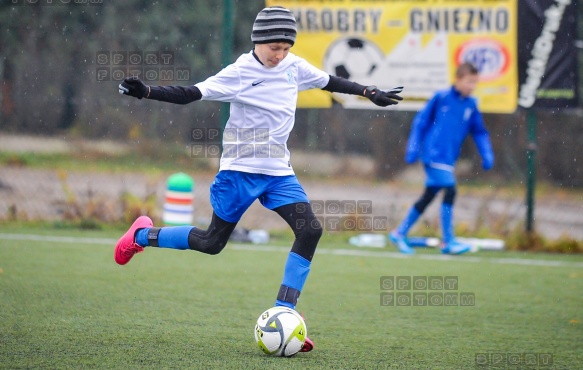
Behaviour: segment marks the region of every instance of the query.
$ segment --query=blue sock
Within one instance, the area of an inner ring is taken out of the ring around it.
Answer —
[[[402,220],[401,224],[398,226],[397,231],[400,235],[405,236],[406,236],[411,228],[415,223],[421,215],[413,205],[409,211],[409,212],[406,217]]]
[[[301,292],[309,273],[311,262],[299,255],[293,252],[290,252],[286,263],[283,278],[282,285],[298,290]],[[294,309],[296,307],[292,303],[279,300],[276,300],[275,306],[284,306]]]
[[[443,203],[441,209],[441,218],[442,232],[443,242],[446,244],[454,240],[453,216],[453,205]]]
[[[158,243],[160,248],[166,248],[182,250],[190,249],[188,242],[188,238],[190,231],[193,227],[191,226],[178,226],[174,227],[165,227],[161,228],[158,237]],[[136,243],[141,246],[144,247],[148,246],[148,236],[149,228],[145,228],[137,231],[135,235]]]

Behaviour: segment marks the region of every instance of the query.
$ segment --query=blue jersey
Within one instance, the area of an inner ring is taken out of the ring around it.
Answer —
[[[483,123],[482,116],[477,107],[476,100],[472,97],[464,97],[453,87],[447,90],[439,91],[414,118],[407,146],[406,161],[411,164],[420,158],[424,164],[432,167],[452,170],[459,156],[462,144],[469,133],[472,137],[482,158],[482,165],[484,169],[492,168],[494,157],[489,134]]]

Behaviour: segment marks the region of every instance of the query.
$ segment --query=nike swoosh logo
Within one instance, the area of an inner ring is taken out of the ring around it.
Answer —
[[[252,82],[252,86],[256,86],[264,82],[266,80],[260,80],[262,81],[258,81]]]

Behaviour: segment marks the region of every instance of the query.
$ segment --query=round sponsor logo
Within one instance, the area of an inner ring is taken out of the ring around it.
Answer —
[[[473,39],[462,44],[457,50],[455,55],[455,59],[458,65],[465,62],[469,62],[473,64],[478,68],[481,80],[486,81],[498,78],[507,72],[510,62],[508,49],[504,45],[497,41],[492,39]]]

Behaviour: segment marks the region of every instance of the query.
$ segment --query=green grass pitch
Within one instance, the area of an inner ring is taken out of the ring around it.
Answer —
[[[437,369],[510,368],[575,369],[583,364],[583,256],[540,255],[503,252],[483,252],[441,261],[436,251],[424,251],[411,258],[402,258],[391,249],[370,249],[350,247],[343,238],[324,236],[314,259],[311,272],[297,309],[305,315],[309,337],[315,341],[315,350],[288,358],[274,358],[264,355],[254,342],[253,327],[259,314],[273,305],[289,248],[285,242],[273,247],[229,245],[219,256],[207,256],[196,252],[150,249],[138,255],[126,266],[117,266],[113,260],[113,245],[102,239],[114,239],[121,233],[111,232],[31,229],[9,230],[2,228],[0,233],[20,233],[31,239],[31,235],[65,236],[72,239],[21,240],[0,236],[0,368],[139,368],[258,369],[263,368],[322,369]],[[475,296],[474,306],[383,306],[380,281],[382,276],[455,276],[458,280],[457,292],[472,292]],[[528,366],[527,360],[548,361],[552,362]],[[102,238],[72,242],[79,237]]]

